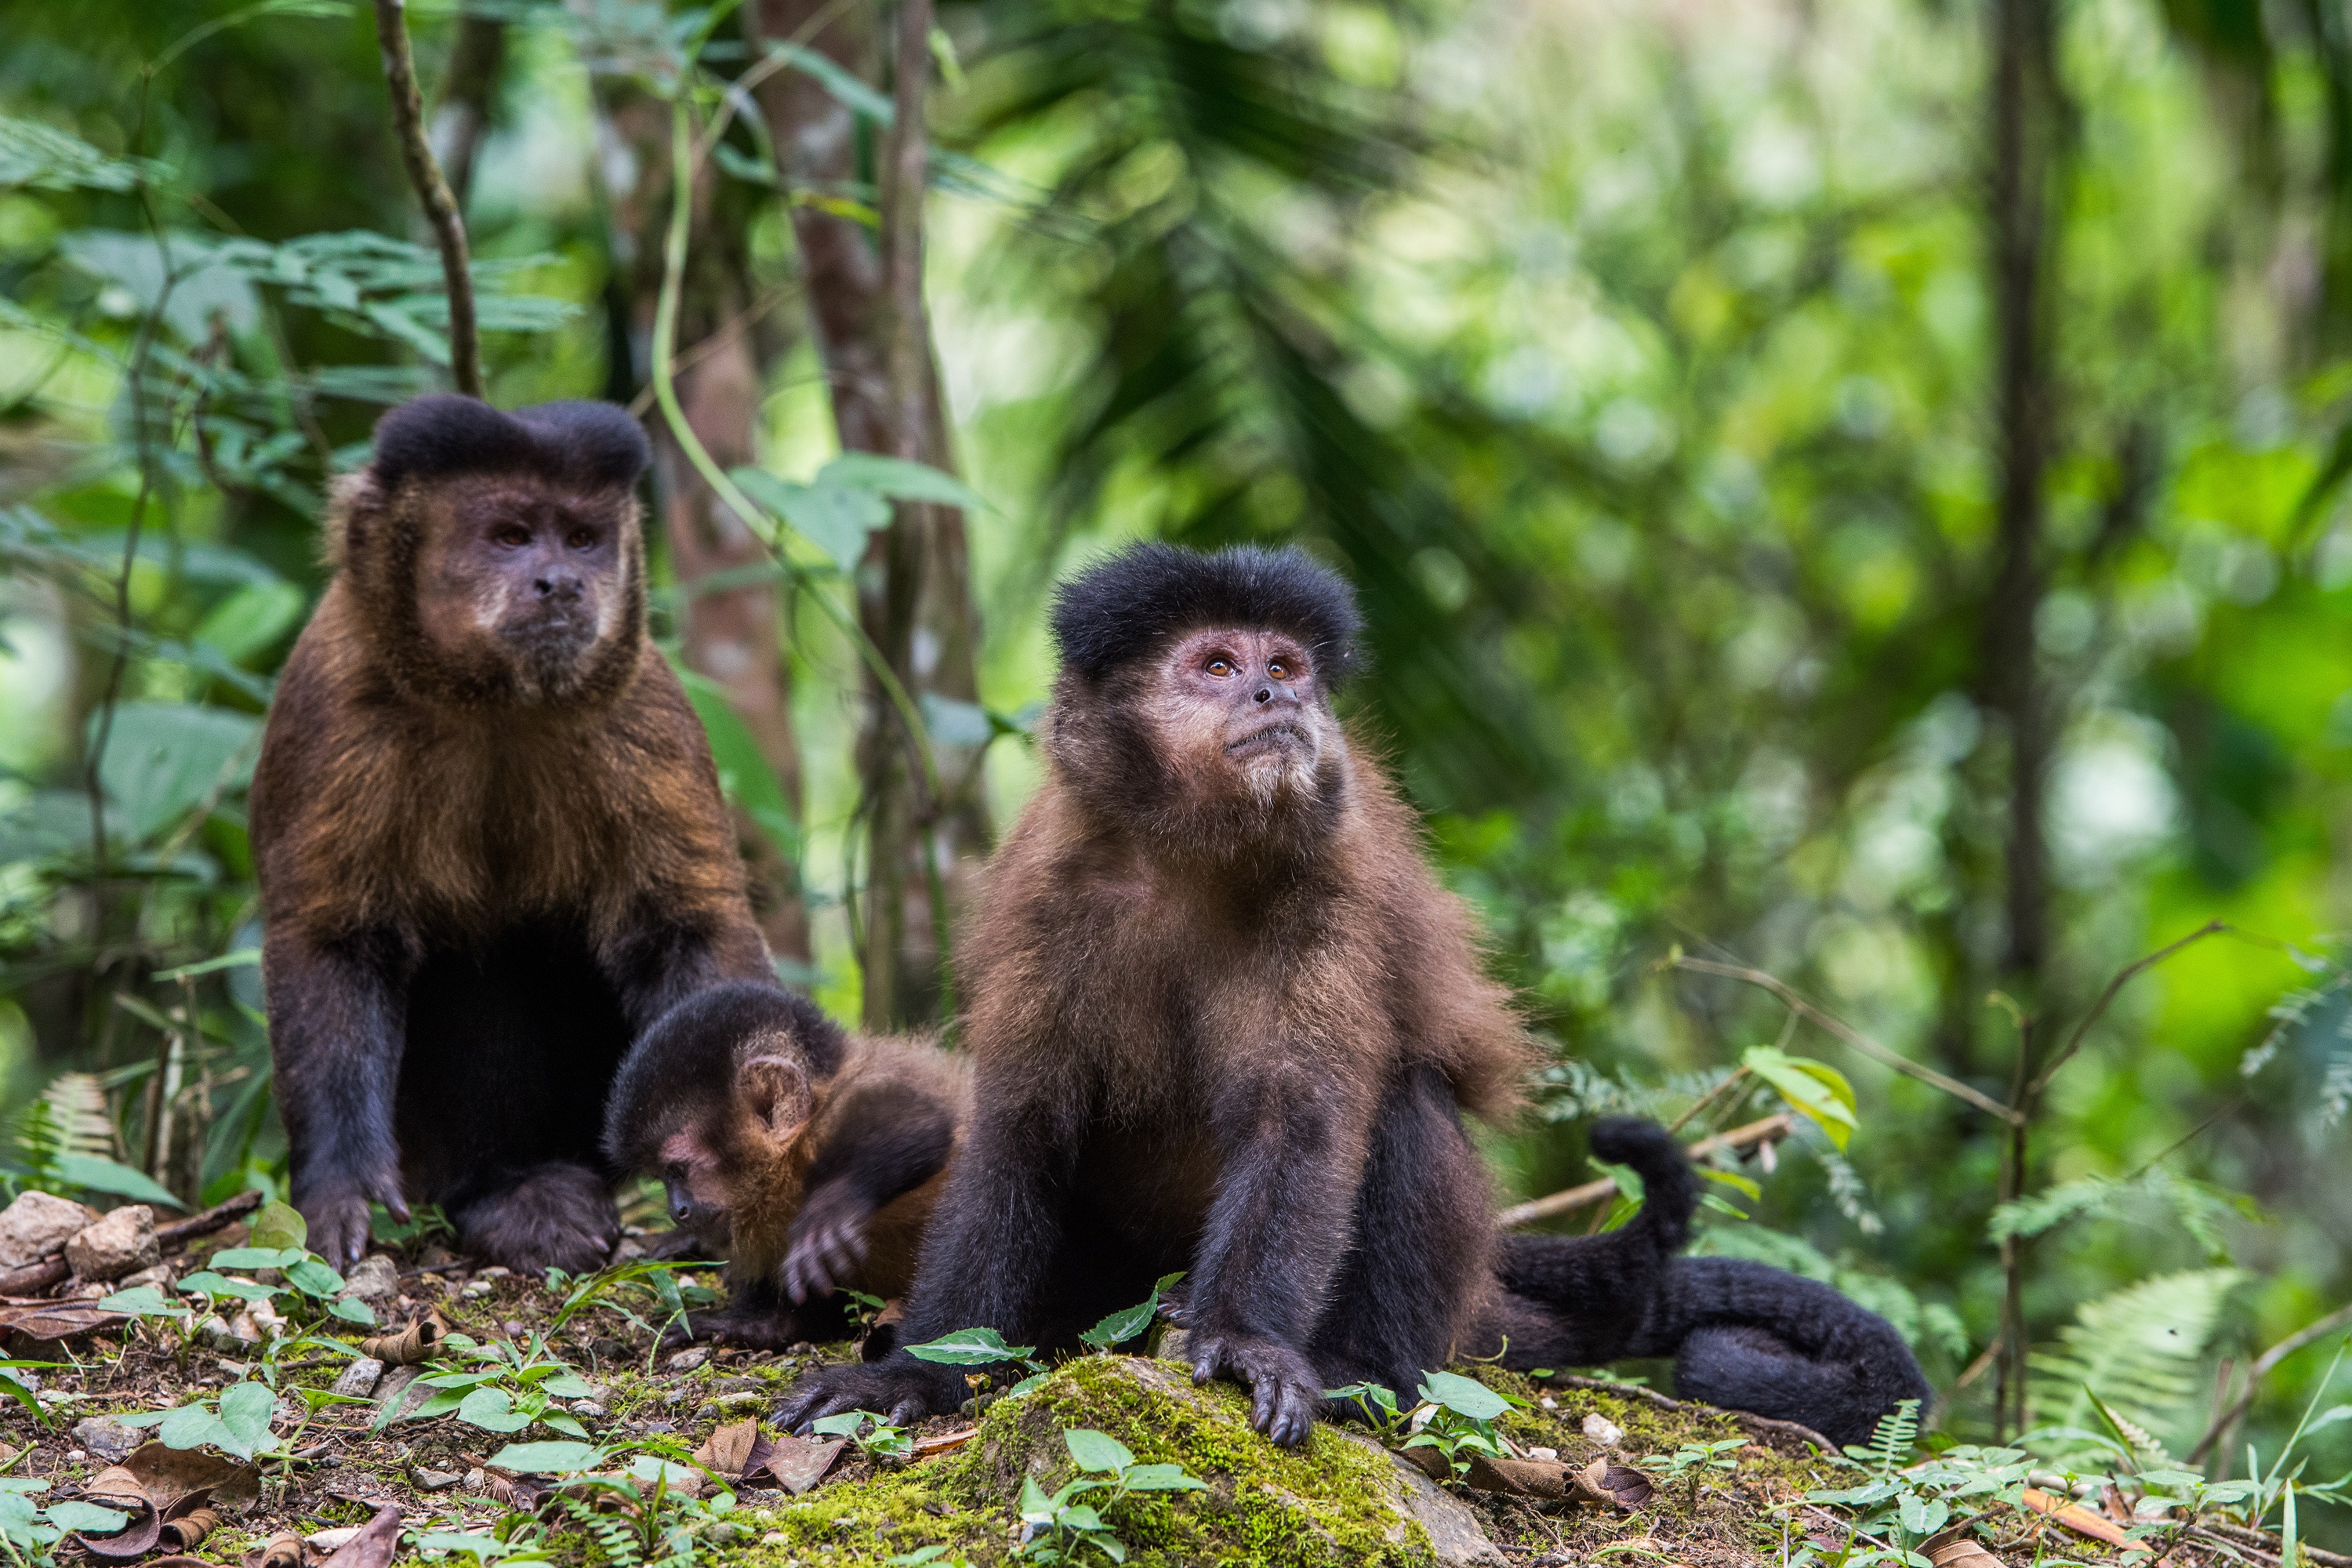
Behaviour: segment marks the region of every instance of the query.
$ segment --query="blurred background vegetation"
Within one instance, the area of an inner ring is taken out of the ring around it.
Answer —
[[[1360,585],[1375,662],[1355,717],[1425,813],[1433,851],[1560,1060],[1496,1160],[1515,1198],[1586,1180],[1580,1121],[1612,1106],[1681,1115],[1763,1047],[1828,1062],[1853,1085],[1853,1113],[1806,1117],[1701,1241],[1832,1277],[1915,1333],[1957,1433],[2077,1419],[2087,1377],[2184,1452],[2259,1354],[2352,1296],[2352,996],[2336,963],[2352,895],[2352,506],[2339,495],[2352,378],[2352,20],[2321,0],[941,0],[932,37],[922,284],[935,377],[908,381],[887,286],[894,16],[873,0],[767,0],[709,12],[618,0],[488,0],[411,13],[434,138],[471,229],[493,402],[612,396],[656,429],[656,629],[689,677],[734,802],[780,973],[873,1026],[929,1023],[948,994],[931,933],[1037,775],[1028,725],[1052,679],[1041,616],[1055,574],[1124,538],[1299,540]],[[0,1080],[20,1182],[130,1171],[194,1203],[279,1179],[242,796],[276,669],[320,586],[320,500],[388,402],[447,384],[439,266],[402,173],[364,6],[5,3],[0,28]],[[651,366],[679,94],[703,134],[678,289],[677,403],[717,468],[755,468],[752,518],[720,504],[657,407]],[[2331,1368],[2329,1338],[2266,1369],[2243,1432],[2273,1448]],[[894,507],[843,449],[919,458],[963,479]],[[1692,1133],[1767,1110],[1781,1068],[1708,1099]],[[2120,967],[2216,920],[2227,924],[2128,984],[2063,1053]],[[877,654],[915,696],[930,770],[865,670]],[[1821,1009],[1813,1020],[1689,960],[1769,973]],[[1945,1080],[1891,1070],[1823,1016]],[[2036,1099],[2024,1140],[1995,1111]],[[2315,1447],[2352,1465],[2352,1426]]]

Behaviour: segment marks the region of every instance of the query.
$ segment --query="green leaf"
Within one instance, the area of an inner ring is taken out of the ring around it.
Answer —
[[[1473,1420],[1490,1420],[1504,1414],[1511,1407],[1507,1398],[1473,1379],[1447,1372],[1426,1372],[1420,1393],[1423,1399],[1438,1405]]]
[[[743,811],[761,831],[787,864],[796,864],[803,858],[803,838],[786,791],[752,732],[734,707],[725,688],[707,676],[678,666],[675,669],[705,731],[726,798]]]
[[[258,749],[261,720],[247,714],[181,703],[139,702],[117,706],[100,775],[107,795],[123,808],[134,837],[143,842],[156,837],[208,797],[241,790],[248,781]],[[102,715],[92,713],[89,732],[93,743]]]
[[[158,1287],[148,1285],[114,1292],[101,1299],[98,1304],[101,1309],[141,1316],[153,1315],[181,1317],[189,1316],[188,1308],[165,1300]]]
[[[483,1562],[492,1561],[521,1549],[522,1543],[502,1541],[493,1535],[444,1531],[419,1531],[408,1537],[410,1543],[425,1552],[456,1552],[467,1553]]]
[[[1850,1084],[1835,1068],[1811,1058],[1791,1057],[1772,1047],[1751,1047],[1742,1055],[1743,1065],[1770,1084],[1792,1108],[1816,1123],[1839,1151],[1843,1151],[1857,1124],[1855,1098]]]
[[[0,187],[26,185],[56,190],[84,188],[122,192],[134,188],[143,170],[152,178],[169,174],[165,167],[142,159],[126,160],[111,158],[76,136],[39,121],[0,115]]]
[[[1732,1187],[1752,1200],[1760,1200],[1761,1194],[1760,1184],[1738,1172],[1718,1170],[1705,1166],[1697,1166],[1697,1173],[1705,1179]]]
[[[877,454],[854,451],[842,454],[826,464],[815,477],[815,484],[865,491],[907,500],[941,504],[970,510],[988,510],[987,500],[953,476],[927,464]]]
[[[593,1396],[593,1389],[590,1384],[568,1369],[563,1369],[546,1378],[539,1384],[547,1394],[562,1398],[586,1398]]]
[[[270,1425],[276,1410],[277,1396],[274,1391],[263,1384],[247,1381],[226,1389],[218,1399],[219,1421],[245,1446],[244,1452],[249,1457],[253,1451],[268,1445]]]
[[[374,1310],[367,1302],[350,1297],[340,1297],[330,1303],[328,1310],[333,1317],[362,1326],[376,1327],[379,1321]]]
[[[885,129],[895,121],[895,105],[892,100],[824,54],[802,46],[781,42],[765,45],[768,53],[787,58],[793,66],[821,84],[843,107]]]
[[[67,1153],[58,1155],[54,1165],[58,1181],[70,1187],[125,1197],[152,1205],[179,1210],[186,1207],[179,1198],[143,1173],[110,1159],[89,1154]]]
[[[572,1436],[585,1440],[591,1436],[576,1418],[563,1415],[543,1415],[539,1418],[544,1426]]]
[[[345,1282],[342,1277],[321,1260],[305,1256],[284,1269],[289,1282],[306,1294],[323,1300],[332,1297],[343,1288]]]
[[[257,1248],[304,1248],[307,1245],[307,1223],[298,1209],[283,1202],[272,1201],[263,1205],[251,1224],[248,1245]]]
[[[0,1372],[0,1394],[16,1401],[30,1415],[38,1426],[47,1426],[49,1423],[47,1414],[42,1408],[34,1391],[12,1374]]]
[[[508,1445],[488,1458],[491,1467],[521,1473],[561,1475],[580,1473],[596,1469],[608,1458],[610,1450],[599,1445],[576,1441],[543,1441]]]
[[[119,1531],[130,1521],[128,1514],[85,1501],[68,1500],[47,1504],[44,1510],[48,1521],[63,1530],[102,1533]]]
[[[975,1365],[1025,1359],[1034,1354],[1034,1347],[1013,1347],[1007,1345],[999,1332],[992,1328],[966,1328],[950,1332],[925,1344],[907,1347],[908,1352],[924,1361],[943,1364]]]
[[[223,1249],[212,1255],[209,1261],[216,1268],[250,1269],[285,1269],[300,1261],[309,1255],[299,1247],[268,1247],[249,1246]]]
[[[1131,1467],[1121,1477],[1122,1485],[1130,1491],[1182,1491],[1208,1489],[1206,1483],[1187,1474],[1181,1466],[1173,1464],[1154,1464]]]
[[[530,1415],[514,1411],[510,1395],[503,1389],[493,1387],[478,1387],[465,1395],[457,1410],[458,1418],[465,1423],[492,1432],[509,1433],[520,1430],[531,1423]]]
[[[1024,1474],[1018,1506],[1018,1516],[1023,1521],[1042,1526],[1050,1526],[1054,1521],[1055,1510],[1052,1500],[1045,1493],[1033,1475]]]
[[[1081,1469],[1094,1473],[1115,1473],[1135,1464],[1134,1455],[1123,1445],[1107,1434],[1093,1428],[1065,1429],[1063,1436],[1068,1450]]]
[[[193,630],[191,640],[212,647],[232,662],[245,663],[271,649],[300,619],[309,603],[301,589],[288,581],[278,580],[243,584],[210,610]]]
[[[757,468],[737,468],[730,475],[749,498],[814,543],[845,571],[854,569],[864,555],[869,533],[889,524],[892,512],[886,500],[871,492],[814,484],[803,485],[782,479]]]
[[[241,1458],[250,1458],[250,1451],[241,1447],[241,1440],[205,1405],[197,1403],[165,1414],[157,1427],[157,1436],[173,1449],[192,1449],[209,1443],[237,1454]]]
[[[185,1292],[200,1292],[209,1297],[228,1296],[247,1300],[267,1300],[277,1293],[273,1288],[246,1280],[227,1278],[209,1270],[202,1270],[185,1277],[178,1282],[178,1289]]]

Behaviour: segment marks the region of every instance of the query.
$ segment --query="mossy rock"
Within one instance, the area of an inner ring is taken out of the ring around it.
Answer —
[[[1251,1428],[1246,1395],[1223,1384],[1197,1389],[1181,1366],[1128,1357],[1089,1357],[1064,1364],[1027,1396],[992,1407],[972,1441],[956,1455],[866,1480],[830,1483],[802,1501],[745,1521],[768,1538],[730,1558],[860,1568],[939,1543],[983,1564],[1006,1561],[1020,1536],[1015,1504],[1025,1475],[1051,1492],[1076,1473],[1062,1435],[1066,1428],[1091,1427],[1118,1438],[1143,1463],[1177,1463],[1208,1485],[1203,1492],[1132,1494],[1103,1510],[1135,1565],[1246,1563],[1276,1568],[1344,1568],[1503,1562],[1466,1508],[1400,1467],[1377,1447],[1325,1424],[1297,1450],[1279,1450]]]

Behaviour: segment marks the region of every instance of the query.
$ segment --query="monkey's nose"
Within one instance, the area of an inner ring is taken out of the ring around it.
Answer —
[[[568,601],[579,599],[583,591],[583,582],[577,575],[566,574],[540,577],[534,580],[534,590],[539,598],[557,598]]]
[[[1260,687],[1254,696],[1254,701],[1258,704],[1263,705],[1272,700],[1274,692],[1270,686]]]

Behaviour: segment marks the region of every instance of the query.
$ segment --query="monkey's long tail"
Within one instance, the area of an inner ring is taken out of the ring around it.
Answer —
[[[1526,1364],[1591,1364],[1622,1357],[1672,1354],[1681,1335],[1663,1340],[1649,1326],[1669,1267],[1686,1241],[1697,1198],[1697,1179],[1672,1135],[1654,1121],[1612,1117],[1595,1124],[1589,1142],[1598,1159],[1630,1167],[1644,1184],[1643,1205],[1633,1219],[1615,1231],[1583,1237],[1508,1235],[1499,1238],[1494,1266],[1506,1295],[1499,1310],[1514,1322],[1497,1325],[1516,1339],[1506,1363],[1517,1366],[1525,1354],[1544,1357]]]

